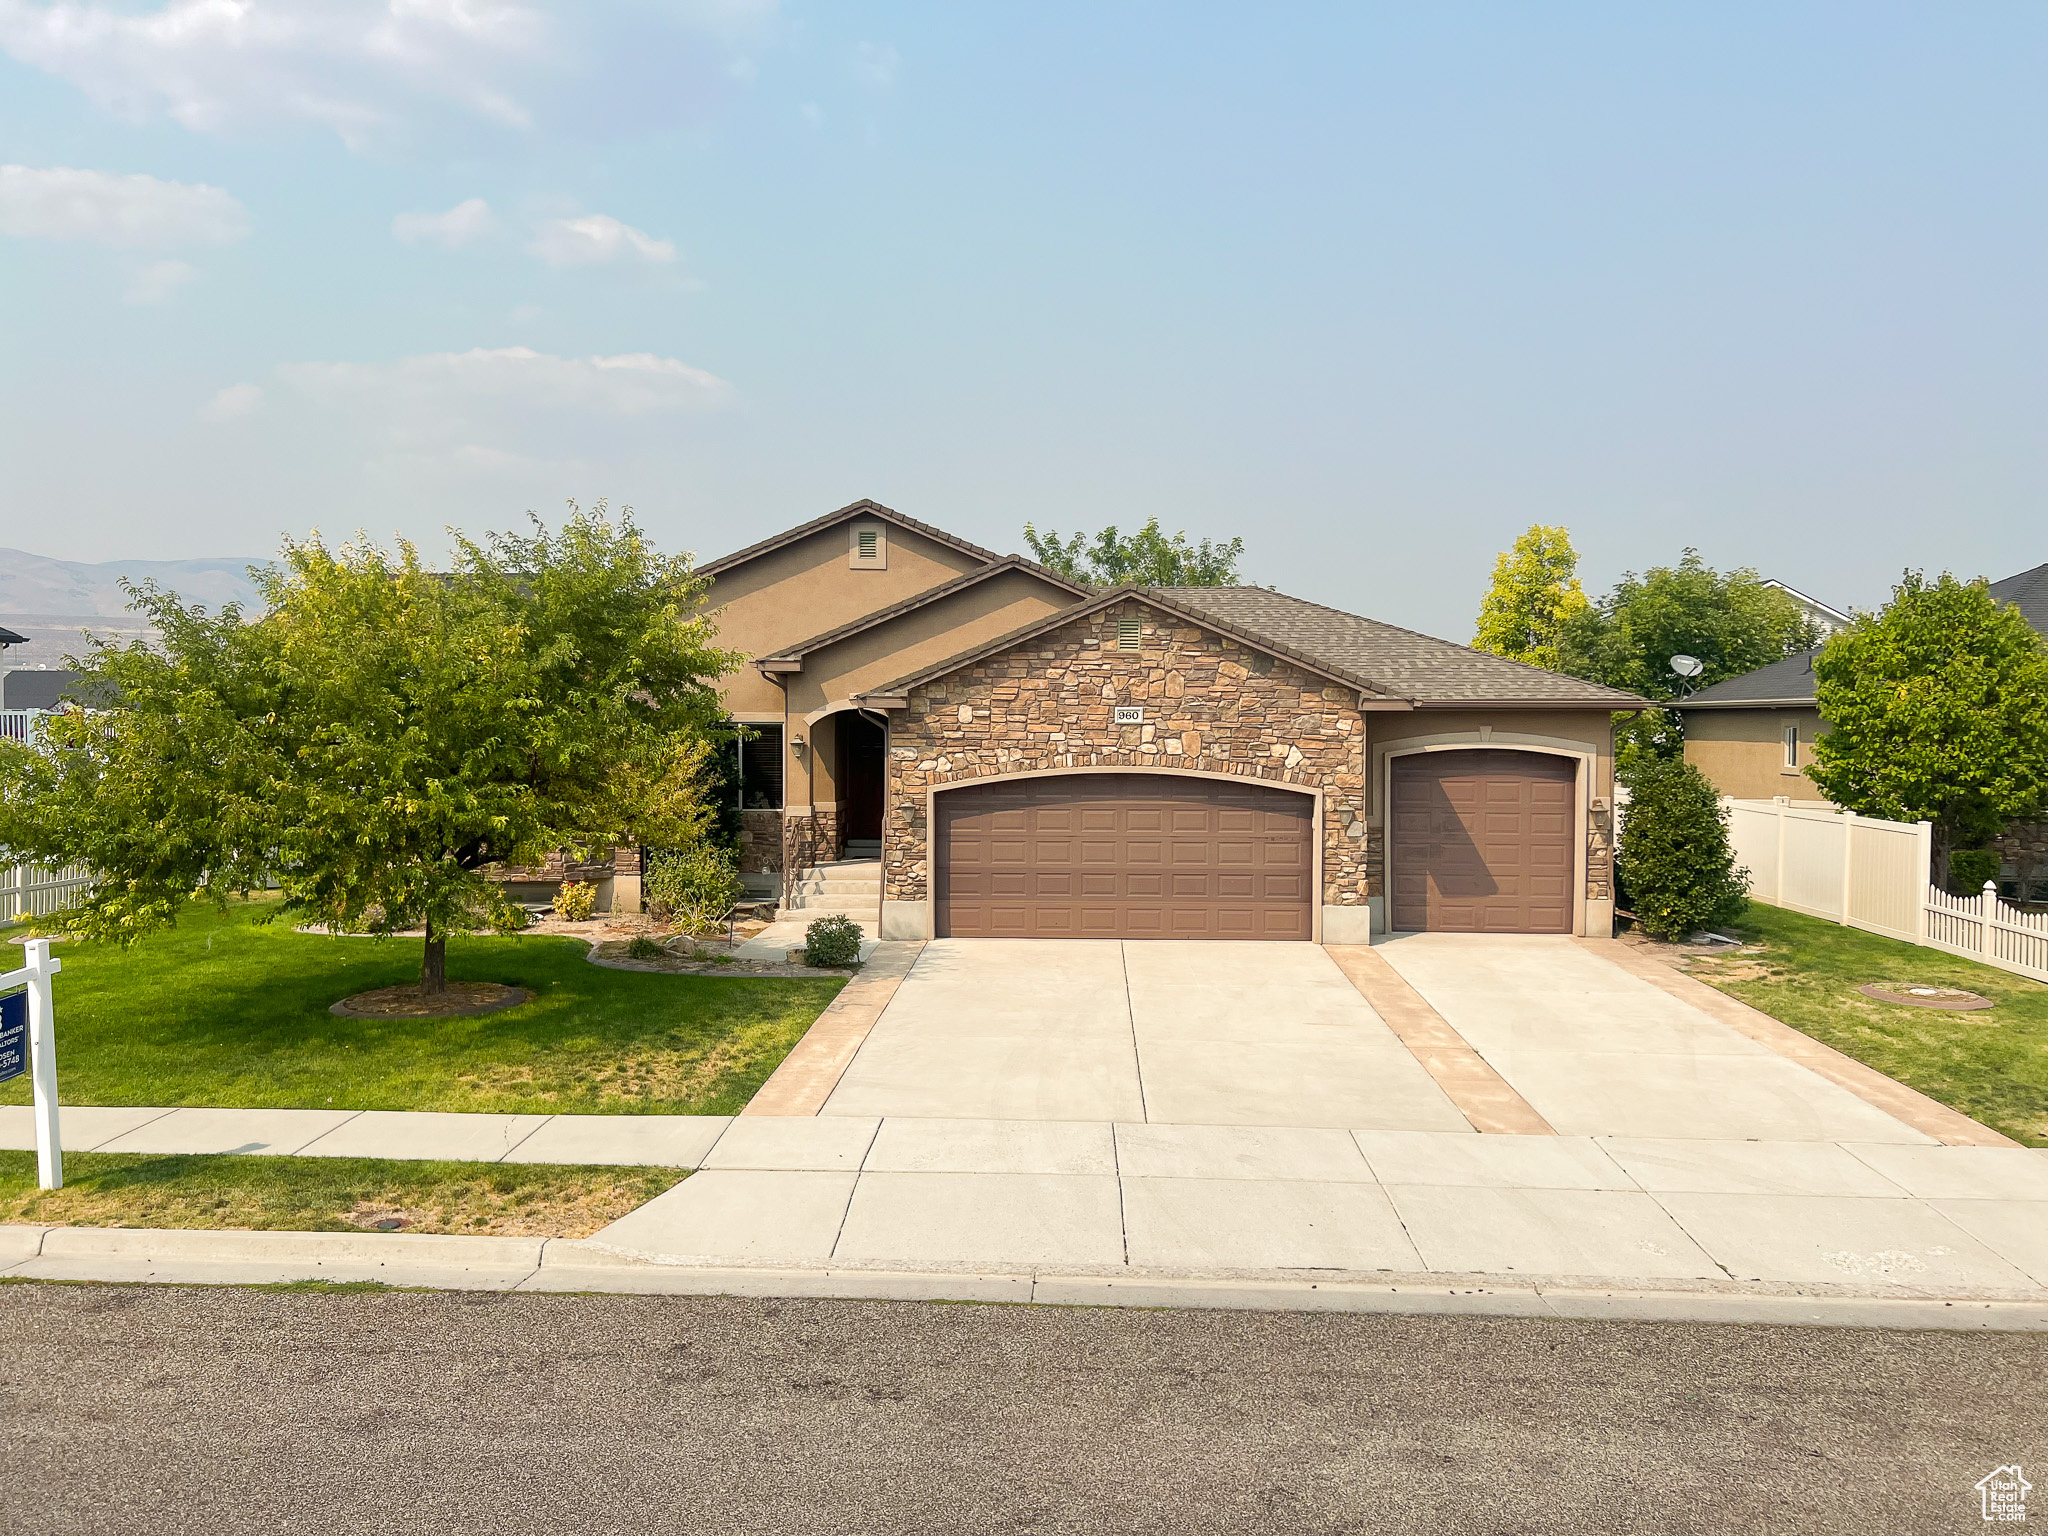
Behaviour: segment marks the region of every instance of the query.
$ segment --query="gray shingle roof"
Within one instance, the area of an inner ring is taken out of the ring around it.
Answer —
[[[1123,588],[1106,591],[1089,603],[1050,616],[870,692],[867,696],[892,696],[1125,598],[1134,597],[1273,652],[1372,694],[1418,704],[1533,705],[1628,709],[1648,702],[1635,695],[1561,675],[1260,588]]]
[[[1346,675],[1366,679],[1387,694],[1421,703],[1500,703],[1567,704],[1630,708],[1647,702],[1636,695],[1560,674],[1259,587],[1150,588],[1162,598],[1197,615],[1206,614],[1254,638],[1265,638]]]
[[[1811,664],[1820,651],[1816,648],[1793,654],[1747,673],[1725,679],[1674,703],[1677,709],[1725,707],[1767,703],[1812,705],[1815,701],[1816,683]]]
[[[1999,602],[2016,604],[2029,624],[2039,632],[2048,635],[2048,563],[1990,584],[1989,592]]]

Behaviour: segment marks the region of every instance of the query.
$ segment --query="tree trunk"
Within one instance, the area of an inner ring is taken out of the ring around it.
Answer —
[[[420,991],[425,995],[444,994],[447,988],[445,967],[446,947],[445,936],[437,934],[430,918],[425,925],[425,944],[420,979]]]

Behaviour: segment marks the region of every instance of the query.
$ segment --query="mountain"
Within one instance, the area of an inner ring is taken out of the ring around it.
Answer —
[[[190,603],[202,603],[212,610],[232,600],[254,609],[260,602],[245,573],[248,566],[266,561],[224,558],[171,561],[130,560],[90,563],[59,560],[9,548],[0,548],[0,614],[127,617],[126,595],[118,584],[123,577],[136,581],[152,579]]]

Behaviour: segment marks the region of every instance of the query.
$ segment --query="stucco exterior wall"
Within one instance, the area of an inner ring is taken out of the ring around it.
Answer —
[[[716,577],[705,602],[718,613],[718,645],[741,652],[748,661],[852,621],[981,567],[981,560],[882,519],[859,519],[833,526],[748,561]],[[758,713],[779,714],[784,706],[782,690],[746,664],[719,680],[729,711],[737,714]],[[849,558],[853,532],[864,526],[882,528],[887,543],[886,569],[855,568]]]
[[[784,683],[792,715],[799,716],[847,701],[852,695],[922,670],[1083,600],[1027,571],[1011,570],[929,603],[804,657],[802,673],[788,675]]]
[[[933,788],[987,777],[1066,769],[1115,769],[1222,774],[1322,792],[1322,899],[1326,916],[1332,908],[1356,911],[1361,934],[1369,893],[1362,759],[1364,728],[1354,692],[1132,600],[1075,621],[911,691],[906,708],[890,714],[884,881],[885,928],[925,909],[930,891],[928,800]],[[1141,648],[1129,652],[1116,647],[1118,619],[1127,612],[1140,617]],[[1117,725],[1113,713],[1119,705],[1145,707],[1146,723]]]
[[[1686,756],[1723,795],[1741,799],[1770,799],[1783,795],[1795,801],[1825,802],[1826,797],[1801,770],[1813,761],[1813,743],[1825,727],[1817,708],[1759,708],[1755,709],[1701,709],[1685,711]],[[1800,727],[1798,770],[1784,765],[1783,730],[1794,723]]]

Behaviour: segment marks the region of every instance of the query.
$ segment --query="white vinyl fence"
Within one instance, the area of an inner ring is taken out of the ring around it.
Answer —
[[[67,907],[89,883],[89,873],[84,866],[72,866],[58,870],[23,864],[0,864],[0,923],[9,923],[25,917],[40,917]]]
[[[1957,898],[1929,883],[1933,832],[1929,822],[1903,823],[1859,816],[1826,806],[1724,799],[1736,859],[1750,871],[1752,899],[1962,956],[2048,982],[2048,914],[2025,913],[2002,902],[1991,883],[1979,895]]]
[[[40,731],[40,722],[47,711],[25,709],[21,710],[0,710],[0,740],[23,742],[32,746],[36,744]]]

